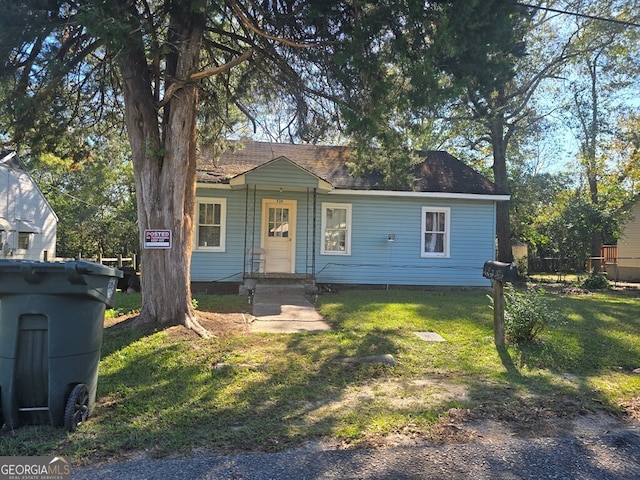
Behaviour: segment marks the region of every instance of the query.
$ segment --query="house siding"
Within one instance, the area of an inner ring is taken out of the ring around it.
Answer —
[[[231,190],[205,189],[198,188],[196,192],[196,198],[223,198],[227,199],[226,213],[225,252],[200,251],[194,246],[191,261],[191,280],[198,282],[238,282],[242,281],[245,240],[244,236],[245,222],[245,189]]]
[[[30,242],[29,249],[18,249],[18,231],[12,231],[5,234],[8,246],[12,250],[9,254],[11,259],[22,259],[39,261],[44,259],[45,250],[49,259],[55,258],[55,252],[57,229],[57,218],[44,196],[28,173],[21,170],[0,167],[0,183],[3,189],[0,195],[0,216],[10,223],[12,230],[16,225],[16,219],[27,220],[34,226],[40,229],[40,233],[30,235]]]
[[[329,194],[318,194],[316,198],[315,271],[317,283],[352,284],[374,284],[434,286],[486,286],[490,283],[481,276],[484,261],[495,258],[495,201],[451,200],[431,198]],[[313,274],[312,256],[313,248],[313,191],[254,190],[252,186],[236,190],[198,185],[197,197],[227,198],[226,231],[226,247],[225,252],[193,251],[191,266],[192,282],[242,282],[244,250],[260,244],[260,210],[264,197],[297,200],[296,248],[296,273]],[[323,202],[352,204],[351,255],[321,255],[321,219]],[[421,258],[421,218],[422,206],[450,207],[450,256],[446,258]],[[293,182],[299,187],[309,183],[310,177],[307,173]],[[290,175],[292,166],[284,164],[286,172],[280,172],[276,175]],[[396,239],[392,243],[387,240],[388,233],[395,233]],[[279,183],[269,185],[283,185],[283,177],[279,177]],[[265,176],[260,176],[260,183],[265,184]]]
[[[618,259],[617,268],[615,274],[617,280],[640,281],[640,202],[634,206],[631,218],[624,227],[624,232],[618,243]]]
[[[267,166],[260,167],[246,174],[245,179],[246,184],[250,185],[271,186],[285,189],[290,187],[309,188],[315,188],[318,184],[318,179],[301,168],[294,165],[289,161],[285,159],[276,159]]]
[[[494,258],[494,202],[449,201],[429,198],[366,197],[360,196],[326,195],[330,200],[353,204],[352,219],[351,256],[318,255],[316,263],[316,278],[318,283],[344,283],[406,285],[487,286],[487,281],[482,276],[482,267],[485,261]],[[450,256],[445,258],[421,258],[421,218],[423,206],[450,207]],[[395,234],[395,241],[390,242],[386,239],[390,233]]]

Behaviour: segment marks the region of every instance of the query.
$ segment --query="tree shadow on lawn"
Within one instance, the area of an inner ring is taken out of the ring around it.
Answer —
[[[509,347],[496,347],[497,352],[505,368],[505,373],[496,379],[466,377],[464,380],[472,405],[462,416],[465,422],[472,426],[495,422],[501,425],[501,429],[508,431],[513,435],[528,437],[555,436],[569,434],[576,428],[576,421],[594,414],[603,413],[617,417],[620,413],[620,406],[612,402],[605,393],[594,389],[585,378],[568,374],[562,375],[531,372],[524,374],[513,360]]]
[[[588,332],[580,328],[580,323],[573,320],[565,326],[560,335],[544,337],[544,341],[525,346],[511,346],[492,350],[488,342],[492,342],[493,320],[486,294],[479,292],[464,292],[459,296],[438,292],[424,292],[417,303],[415,297],[401,295],[390,297],[398,307],[400,319],[404,308],[409,312],[410,324],[398,330],[377,329],[376,336],[410,334],[411,330],[422,328],[440,333],[447,339],[447,344],[423,346],[432,352],[433,359],[445,355],[446,361],[432,361],[436,370],[444,368],[443,376],[456,375],[458,381],[468,386],[468,399],[483,408],[496,408],[506,411],[539,411],[549,415],[574,415],[602,409],[615,413],[620,408],[602,392],[596,391],[581,375],[585,375],[585,365],[592,363],[594,355],[589,346],[591,342],[602,343],[607,333],[598,328],[594,339],[594,327],[599,315],[594,309],[602,309],[600,303],[588,307],[585,321],[590,325]],[[340,329],[353,329],[355,322],[347,316],[350,308],[342,310],[337,302],[333,312],[339,321],[333,323]],[[603,370],[619,364],[600,356],[595,360],[597,369],[587,368],[586,372]],[[369,315],[385,308],[383,303],[367,304],[355,310],[356,314],[364,310]],[[491,357],[496,353],[506,371],[501,375],[491,370]],[[609,338],[609,348],[618,352],[627,351],[629,346]],[[386,348],[402,355],[402,347],[388,343]],[[576,342],[580,345],[575,351],[567,347],[567,342]],[[618,306],[626,311],[618,313],[629,316],[631,312],[624,306]],[[526,375],[521,373],[523,368],[527,369]],[[576,307],[569,303],[568,310]],[[608,352],[608,356],[615,356],[614,352]],[[535,373],[540,368],[544,373]]]
[[[638,304],[620,301],[616,295],[602,297],[563,297],[555,299],[553,305],[560,310],[567,319],[563,324],[546,330],[540,340],[518,347],[517,352],[517,363],[534,368],[544,368],[554,371],[579,375],[596,374],[612,370],[626,372],[630,372],[640,366],[640,344],[637,340],[640,336],[640,318],[637,314]]]
[[[407,337],[416,325],[405,328],[385,328],[379,325],[360,330],[346,327],[353,319],[335,322],[336,331],[287,335],[249,334],[237,325],[238,332],[208,340],[185,338],[184,342],[165,342],[162,336],[145,335],[153,345],[147,352],[137,352],[134,343],[145,337],[144,333],[124,328],[105,332],[110,337],[104,346],[103,359],[110,357],[111,369],[100,375],[98,404],[93,418],[74,435],[61,439],[55,451],[86,458],[111,458],[142,451],[151,456],[188,455],[196,451],[219,453],[280,450],[312,438],[338,435],[356,437],[388,413],[388,405],[367,394],[360,395],[359,388],[375,381],[414,375],[401,367],[385,367],[369,364],[344,366],[333,362],[336,358],[387,353],[402,355]],[[496,377],[464,373],[455,379],[466,386],[469,400],[465,405],[473,419],[491,418],[522,425],[532,431],[551,415],[580,415],[603,407],[614,412],[617,408],[579,376],[521,374],[522,353],[511,348],[496,351],[506,371]],[[422,311],[418,326],[429,326],[433,320],[450,321],[481,307],[477,298],[475,303],[450,306],[430,304]],[[560,337],[547,345],[547,359],[537,366],[552,371],[573,373],[562,356],[563,345]],[[433,422],[446,417],[450,408],[461,404],[448,398],[412,412]],[[473,334],[483,337],[473,341],[484,342],[491,337],[492,327],[490,313],[482,312]],[[572,328],[569,336],[588,346],[594,332]],[[605,323],[590,307],[581,315],[589,325]],[[410,418],[412,411],[400,407],[397,414]],[[598,368],[608,369],[611,361],[599,360]],[[447,349],[433,345],[434,351],[446,355]],[[588,354],[583,352],[574,362],[586,361]],[[628,314],[627,306],[612,306],[612,310],[621,309]],[[184,361],[193,354],[198,360]],[[355,413],[362,410],[367,412],[360,417]],[[416,338],[416,348],[423,348]]]
[[[103,340],[101,350],[101,358],[106,357],[130,344],[136,342],[149,334],[133,328],[131,326],[135,319],[137,314],[132,314],[119,318],[105,321]]]
[[[640,365],[640,343],[636,342],[640,334],[640,319],[637,314],[638,302],[629,301],[630,294],[619,295],[615,293],[592,296],[558,296],[552,299],[552,305],[567,317],[567,321],[561,325],[545,330],[540,338],[527,344],[511,345],[506,348],[496,348],[505,369],[504,379],[513,387],[511,394],[500,387],[482,386],[476,389],[476,395],[480,398],[487,394],[496,395],[499,400],[501,395],[517,396],[524,406],[530,405],[531,410],[554,411],[559,415],[575,415],[604,410],[609,413],[618,414],[624,410],[614,392],[618,387],[613,383],[608,394],[594,385],[594,379],[604,381],[614,373],[626,375],[630,382],[635,380],[632,371]],[[526,377],[520,373],[527,368]],[[537,369],[547,374],[536,373]]]
[[[363,333],[343,333],[337,342],[334,332],[308,333],[289,335],[250,334],[240,326],[236,331],[207,340],[189,337],[167,340],[166,330],[154,334],[128,329],[123,325],[108,332],[109,338],[105,345],[98,384],[97,405],[91,420],[77,436],[62,442],[68,449],[64,454],[87,451],[100,458],[111,458],[144,451],[145,455],[160,456],[192,453],[194,449],[217,453],[281,450],[308,438],[331,436],[340,423],[345,411],[334,412],[332,403],[351,387],[385,375],[388,368],[377,365],[339,365],[327,359],[357,355],[372,355],[380,351],[395,352],[394,335],[374,329]],[[353,407],[369,401],[356,399]],[[287,354],[277,354],[280,349]]]

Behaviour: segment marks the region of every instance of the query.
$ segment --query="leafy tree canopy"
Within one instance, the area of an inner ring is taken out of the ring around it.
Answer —
[[[442,0],[426,3],[419,0],[350,2],[317,0],[285,2],[225,1],[206,2],[154,1],[35,1],[16,2],[0,1],[0,53],[4,61],[1,72],[6,93],[1,115],[12,140],[33,150],[53,151],[64,156],[85,156],[91,145],[70,145],[62,152],[60,142],[70,131],[97,124],[109,129],[121,122],[123,113],[122,80],[116,59],[126,47],[142,38],[155,102],[160,107],[183,82],[196,82],[200,88],[199,125],[201,143],[213,143],[246,117],[255,123],[273,113],[259,107],[277,102],[291,114],[288,125],[291,140],[316,141],[340,133],[355,140],[363,152],[358,164],[385,172],[397,171],[397,167],[411,163],[407,141],[412,130],[441,103],[469,87],[488,96],[513,73],[514,60],[523,47],[512,39],[518,10],[511,3],[499,0],[458,2]],[[195,15],[204,26],[199,69],[188,78],[171,78],[178,58],[171,48],[173,23]],[[389,149],[368,165],[369,147],[381,147]],[[224,66],[245,55],[251,60],[228,69]],[[80,135],[75,142],[86,141]]]

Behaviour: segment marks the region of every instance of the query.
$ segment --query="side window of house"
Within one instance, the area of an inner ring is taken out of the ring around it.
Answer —
[[[448,257],[450,254],[449,250],[450,240],[450,208],[446,207],[432,207],[426,206],[422,208],[422,226],[421,257]]]
[[[30,242],[31,234],[29,233],[23,232],[19,232],[18,235],[18,244],[17,248],[20,249],[24,250],[28,250],[30,246]]]
[[[221,251],[225,251],[226,203],[226,199],[197,199],[197,220],[195,236],[196,246],[197,250]]]
[[[351,204],[322,203],[322,244],[321,253],[327,255],[351,255]]]

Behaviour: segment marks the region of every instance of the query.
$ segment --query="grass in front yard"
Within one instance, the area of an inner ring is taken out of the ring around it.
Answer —
[[[73,435],[48,426],[25,427],[0,435],[0,449],[4,455],[67,455],[79,463],[143,453],[150,456],[189,455],[198,452],[276,451],[301,444],[305,440],[323,437],[354,444],[392,433],[431,437],[434,427],[458,412],[477,412],[504,420],[518,419],[519,412],[544,410],[562,416],[601,410],[614,411],[640,394],[640,376],[632,371],[640,366],[640,300],[637,295],[608,293],[580,296],[548,295],[549,301],[568,318],[559,329],[543,333],[541,342],[532,346],[497,349],[493,342],[493,317],[486,291],[370,291],[348,291],[320,296],[319,309],[333,325],[334,331],[302,334],[252,334],[239,328],[206,340],[172,336],[165,330],[146,337],[137,331],[108,328],[105,332],[96,407],[92,418]],[[199,311],[238,312],[246,310],[246,298],[234,296],[197,296]],[[391,353],[399,364],[394,367],[366,364],[346,366],[334,361],[338,358]],[[122,313],[139,308],[133,295],[118,296],[116,310]],[[418,331],[438,332],[447,342],[424,342],[414,334]]]
[[[141,299],[141,293],[130,293],[116,292],[113,308],[106,310],[105,315],[106,318],[113,318],[132,313],[137,313],[140,311]]]

